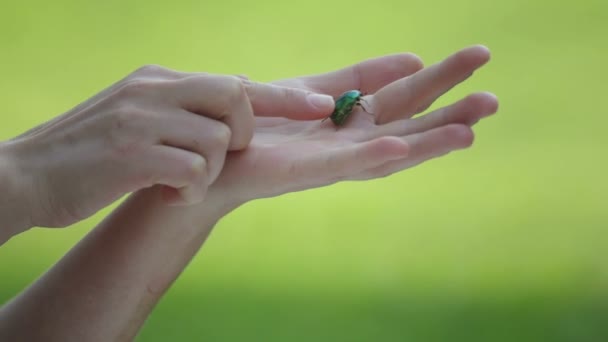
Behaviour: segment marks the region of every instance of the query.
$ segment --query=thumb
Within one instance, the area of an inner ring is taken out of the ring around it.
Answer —
[[[334,99],[328,95],[316,93],[301,89],[285,87],[276,85],[255,82],[248,80],[243,80],[244,85],[255,115],[260,116],[284,117],[296,120],[313,120],[323,118],[329,116],[335,107]]]

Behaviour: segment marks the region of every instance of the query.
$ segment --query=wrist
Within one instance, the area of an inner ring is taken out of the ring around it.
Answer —
[[[155,186],[140,190],[131,195],[112,216],[127,213],[146,213],[145,218],[148,223],[141,224],[142,229],[158,238],[160,234],[179,235],[183,237],[192,236],[197,236],[202,233],[206,234],[225,216],[242,204],[228,196],[222,191],[216,191],[210,188],[207,193],[204,200],[200,203],[191,205],[168,205],[161,194],[162,190],[160,186]],[[167,226],[180,227],[180,229],[166,229]]]
[[[230,191],[220,187],[219,188],[212,185],[208,190],[204,200],[204,201],[200,204],[206,208],[207,213],[213,213],[213,216],[220,218],[228,214],[247,202],[248,200],[234,196]]]
[[[9,143],[0,143],[0,188],[2,192],[0,199],[0,243],[4,242],[12,236],[32,228],[29,212],[29,205],[26,196],[25,186],[22,174],[19,169],[18,159],[13,152]]]

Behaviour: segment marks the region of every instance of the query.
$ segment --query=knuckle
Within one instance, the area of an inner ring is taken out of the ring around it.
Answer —
[[[130,98],[135,96],[139,96],[146,93],[155,88],[158,82],[153,81],[144,79],[133,79],[126,82],[119,88],[117,92],[120,97],[125,98]]]
[[[114,113],[111,118],[112,124],[112,130],[115,132],[122,133],[126,131],[132,134],[132,129],[138,127],[141,121],[146,120],[147,112],[140,108],[140,107],[130,103],[126,103],[121,106],[119,110]]]
[[[459,111],[453,108],[449,107],[445,107],[439,109],[436,111],[427,115],[422,116],[416,119],[427,124],[429,128],[436,127],[443,124],[448,124],[451,122],[457,122],[460,120],[460,116]]]
[[[141,66],[135,70],[132,74],[132,76],[138,77],[145,76],[154,76],[166,71],[167,69],[159,65],[153,64],[148,64]]]
[[[446,128],[446,135],[450,140],[455,141],[460,145],[466,147],[471,146],[473,142],[474,138],[472,131],[467,127],[459,125],[452,125],[447,127]]]
[[[238,77],[234,76],[226,76],[226,93],[228,97],[228,101],[233,102],[237,102],[242,100],[247,91],[247,88],[251,82],[243,80]]]
[[[444,128],[444,136],[449,139],[451,140],[459,137],[461,129],[462,128],[457,125],[449,125]]]
[[[174,80],[186,78],[190,76],[202,76],[208,73],[188,73],[182,72],[165,67],[160,65],[154,64],[148,64],[140,67],[133,71],[124,81],[127,82],[137,80]]]
[[[280,91],[281,96],[286,103],[292,103],[292,101],[298,100],[298,95],[303,94],[297,90],[291,88],[281,87],[279,91]]]

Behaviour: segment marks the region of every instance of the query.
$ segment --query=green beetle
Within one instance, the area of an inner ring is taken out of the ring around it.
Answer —
[[[363,94],[358,90],[350,90],[345,92],[336,100],[335,104],[335,108],[332,114],[328,118],[330,118],[336,126],[342,126],[346,121],[352,112],[355,105],[361,106],[365,112],[369,113],[361,104]],[[323,120],[324,122],[327,118],[326,118]]]

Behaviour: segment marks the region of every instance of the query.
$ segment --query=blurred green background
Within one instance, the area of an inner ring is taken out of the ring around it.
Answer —
[[[474,91],[492,91],[500,98],[499,114],[478,124],[475,146],[387,178],[361,183],[347,183],[249,203],[221,221],[202,250],[158,305],[141,333],[139,341],[608,341],[608,230],[606,160],[608,112],[605,107],[608,47],[608,2],[602,1],[555,2],[546,0],[526,1],[436,0],[316,1],[89,1],[55,1],[3,2],[0,6],[0,98],[2,102],[0,140],[10,138],[73,107],[143,64],[160,64],[173,69],[247,75],[261,81],[329,71],[375,56],[405,51],[417,53],[429,66],[464,46],[481,43],[492,49],[492,61],[465,83],[444,96],[433,108],[455,101]],[[0,304],[15,295],[60,258],[113,207],[66,230],[35,230],[15,237],[0,248]]]

